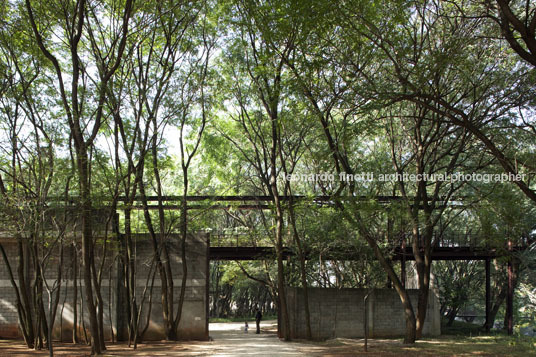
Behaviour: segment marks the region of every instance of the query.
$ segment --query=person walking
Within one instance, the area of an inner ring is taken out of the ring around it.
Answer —
[[[255,318],[256,320],[256,334],[260,334],[260,324],[262,317],[262,315],[259,309],[257,307],[256,312]]]

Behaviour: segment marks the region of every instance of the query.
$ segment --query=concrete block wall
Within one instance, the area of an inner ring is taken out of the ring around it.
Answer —
[[[187,274],[185,297],[179,328],[179,335],[181,339],[208,340],[208,258],[208,234],[197,234],[189,237],[186,244]],[[161,292],[161,281],[157,270],[155,277],[152,295],[151,317],[148,329],[144,337],[147,340],[161,340],[164,336],[164,331],[162,315]],[[136,242],[137,266],[138,271],[137,288],[137,298],[140,302],[143,293],[153,252],[148,235],[136,235]],[[176,313],[180,294],[183,270],[178,236],[171,236],[168,240],[174,285],[174,313]],[[149,305],[149,296],[147,291],[146,295],[142,321],[146,321]],[[140,328],[144,327],[143,322]]]
[[[208,289],[208,234],[197,234],[189,237],[186,244],[188,265],[188,274],[183,312],[179,328],[179,336],[183,339],[208,339],[208,313],[207,309]],[[117,339],[118,334],[127,337],[126,333],[125,292],[120,273],[121,266],[116,257],[120,248],[117,242],[107,247],[107,255],[101,287],[101,292],[104,303],[104,331],[106,339],[110,339],[112,331]],[[72,248],[66,247],[64,253],[64,267],[60,299],[55,324],[54,333],[57,339],[61,336],[64,340],[71,340],[73,324],[73,302]],[[0,338],[17,338],[21,336],[18,326],[18,318],[15,292],[11,284],[4,261],[0,257]],[[161,284],[158,272],[156,272],[152,293],[152,299],[150,299],[150,289],[147,290],[142,313],[141,328],[145,326],[148,311],[151,311],[148,328],[144,338],[148,340],[160,340],[164,338],[161,298]],[[134,235],[137,274],[136,285],[137,302],[140,303],[147,279],[153,254],[151,245],[147,235]],[[169,236],[174,286],[175,312],[178,306],[181,285],[182,271],[178,235]],[[77,304],[79,337],[83,340],[82,317],[86,328],[90,328],[85,306],[81,300],[84,295],[83,282],[79,278],[77,282],[78,290]],[[19,256],[16,242],[9,238],[3,238],[2,243],[10,261],[14,274],[16,274]],[[54,281],[56,271],[57,257],[54,257],[49,266],[47,277],[51,285]],[[48,297],[45,293],[43,298],[45,309],[48,303]],[[102,247],[96,246],[96,254],[102,253]],[[78,268],[82,269],[79,255],[77,260]],[[97,267],[101,260],[97,257]]]
[[[74,300],[74,276],[73,264],[77,265],[78,273],[82,268],[80,254],[74,256],[74,248],[70,245],[65,245],[64,250],[61,289],[53,333],[56,339],[71,340],[74,318],[74,308],[75,302],[77,307],[78,337],[83,340],[83,327],[89,328],[89,322],[84,303],[81,299],[84,295],[84,283],[79,275],[76,281],[78,290],[76,302]],[[4,259],[0,259],[0,337],[9,338],[21,338],[18,322],[18,314],[16,308],[16,294],[9,277]],[[114,257],[117,250],[117,243],[108,243],[105,263],[103,267],[104,274],[101,284],[101,292],[104,303],[104,310],[105,338],[111,338],[111,328],[116,333],[116,321],[113,320],[114,314],[110,314],[110,308],[117,306],[117,288],[116,284],[117,272]],[[16,283],[19,286],[17,271],[20,256],[16,241],[11,238],[2,238],[1,243],[6,251]],[[58,266],[60,262],[58,249],[51,254],[45,268],[45,273],[49,286],[52,287],[56,283]],[[32,265],[26,265],[25,275],[31,291],[34,281],[34,271]],[[43,288],[43,303],[48,319],[48,308],[49,296],[44,286]],[[96,264],[99,270],[101,260],[100,253],[103,249],[97,245]],[[56,290],[52,292],[52,299],[55,300]]]
[[[18,322],[18,316],[15,303],[16,299],[15,292],[11,286],[8,276],[8,270],[7,266],[4,262],[2,257],[0,257],[0,336],[11,337],[17,337],[19,333],[17,322]],[[6,246],[5,242],[3,245],[6,255],[16,257],[18,253],[15,245],[10,244]],[[16,275],[16,270],[12,272]]]
[[[398,295],[394,289],[376,289],[372,291],[365,289],[343,289],[309,288],[309,303],[312,333],[314,339],[327,339],[340,337],[345,338],[359,338],[364,337],[364,318],[365,308],[368,308],[368,328],[370,337],[388,337],[405,335],[405,321],[402,304]],[[291,331],[291,337],[296,338],[306,338],[303,288],[288,288],[287,293]],[[427,314],[423,333],[427,335],[440,335],[440,325],[439,302],[437,297],[431,290],[429,298]],[[413,305],[416,309],[418,290],[408,290]],[[370,292],[367,305],[365,307],[364,296]]]

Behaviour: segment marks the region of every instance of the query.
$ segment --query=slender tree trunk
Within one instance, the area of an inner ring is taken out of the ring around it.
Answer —
[[[277,267],[278,267],[277,274],[278,297],[283,329],[283,336],[286,341],[290,341],[290,323],[288,313],[285,282],[283,259],[283,214],[280,199],[278,192],[276,177],[275,170],[276,172],[275,153],[272,159],[270,184],[274,201],[276,220],[275,235],[276,245]],[[275,126],[276,122],[271,125]]]
[[[506,297],[507,290],[506,287],[502,287],[500,291],[495,300],[495,301],[490,310],[489,319],[490,327],[493,327],[497,314]]]
[[[144,217],[151,239],[154,254],[158,271],[160,276],[161,284],[161,296],[164,330],[167,340],[174,340],[175,338],[173,331],[173,287],[172,276],[168,275],[171,273],[169,255],[164,255],[165,262],[162,261],[161,254],[167,253],[168,251],[164,241],[157,239],[157,235],[154,229],[148,206],[144,185],[141,179],[139,185],[143,208],[144,206]]]
[[[52,337],[54,324],[61,293],[61,287],[63,264],[63,257],[64,251],[63,244],[64,243],[60,242],[60,258],[58,266],[57,279],[57,286],[55,286],[56,292],[55,297],[53,302],[52,299],[52,295],[53,291],[49,291],[49,301],[48,308],[49,312],[48,327],[48,335],[47,339],[49,352],[49,356],[53,357],[54,354],[53,349],[53,342]]]
[[[301,283],[304,293],[304,307],[306,327],[306,338],[311,341],[312,335],[309,304],[309,296],[307,280],[306,269],[306,264],[305,253],[303,247],[302,242],[297,230],[296,225],[295,213],[293,204],[294,204],[292,197],[292,192],[289,187],[289,191],[288,189],[290,199],[289,204],[289,212],[290,224],[292,225],[293,237],[298,249],[299,260],[300,266],[300,279]]]
[[[341,212],[354,226],[358,228],[360,235],[364,237],[368,244],[373,250],[378,261],[391,280],[393,285],[399,296],[404,309],[404,314],[406,321],[406,331],[404,339],[404,344],[411,344],[415,343],[416,337],[416,318],[412,304],[407,291],[394,270],[392,262],[390,259],[386,258],[377,243],[375,237],[368,233],[366,229],[366,225],[362,222],[357,209],[352,217],[346,210],[342,210]]]
[[[79,343],[78,334],[78,285],[77,281],[78,275],[78,257],[76,243],[77,242],[73,241],[72,246],[72,252],[73,286],[73,298],[72,302],[73,314],[73,323],[72,338],[72,342],[75,344]]]
[[[97,314],[98,327],[99,335],[99,339],[101,346],[101,352],[106,350],[104,338],[104,304],[101,291],[101,287],[100,280],[97,276],[94,259],[92,263],[93,280],[95,289]],[[105,259],[105,253],[104,251],[101,259]],[[94,253],[91,254],[94,256]]]
[[[92,279],[92,267],[93,263],[92,248],[93,243],[92,228],[92,209],[90,195],[88,164],[88,158],[86,149],[83,145],[77,148],[77,157],[78,171],[80,183],[80,194],[82,213],[82,260],[85,300],[90,323],[91,343],[92,354],[102,354],[102,344],[100,340],[100,334],[96,308],[94,300],[94,293]]]
[[[33,327],[31,316],[23,305],[22,302],[21,295],[19,290],[25,289],[25,287],[21,285],[21,289],[18,288],[16,283],[10,263],[4,248],[2,244],[0,244],[0,252],[2,255],[5,265],[6,265],[10,282],[15,292],[16,298],[17,311],[22,334],[25,342],[28,348],[34,348]],[[20,255],[19,259],[24,259]]]
[[[165,280],[165,287],[162,291],[162,297],[166,305],[163,311],[166,336],[166,340],[175,341],[178,337],[177,333],[178,324],[181,316],[186,280],[186,275],[183,275],[183,282],[181,285],[181,291],[178,305],[177,315],[174,317],[174,283],[173,274],[169,252],[165,239],[166,235],[165,220],[165,214],[162,199],[162,186],[158,161],[158,135],[157,137],[158,127],[156,117],[153,116],[151,120],[154,131],[151,148],[153,164],[153,171],[156,183],[156,191],[158,198],[159,240],[159,252],[157,256],[161,275]],[[183,223],[186,217],[181,205],[181,232],[183,244],[181,248],[181,259],[183,274],[187,274],[187,270],[185,258],[184,243],[187,237],[183,233]],[[187,175],[184,175],[185,186],[183,191],[187,192]],[[156,238],[153,238],[153,246],[156,247]],[[164,262],[161,263],[160,254],[163,255]],[[164,286],[164,280],[161,285]],[[153,229],[153,236],[155,234]]]
[[[366,239],[371,247],[372,246],[376,256],[382,266],[387,273],[391,280],[395,289],[398,293],[404,309],[404,313],[406,321],[406,333],[404,339],[404,344],[411,344],[415,343],[416,337],[416,319],[411,301],[407,292],[398,278],[391,264],[383,255],[373,238],[370,237]]]
[[[447,317],[447,323],[446,325],[450,327],[452,325],[459,310],[459,306],[457,305],[456,305],[452,307],[452,309],[448,312]]]
[[[32,346],[35,347],[35,338],[36,324],[34,320],[34,315],[32,314],[33,308],[30,301],[32,299],[33,301],[32,291],[30,287],[30,276],[25,274],[25,269],[28,269],[31,261],[30,258],[30,250],[26,243],[22,244],[21,237],[18,237],[18,241],[17,243],[19,255],[19,264],[17,269],[17,273],[19,282],[19,289],[21,296],[22,305],[25,311],[26,321],[29,339],[32,341]]]
[[[128,336],[128,345],[130,346],[134,337],[133,334],[135,321],[137,321],[136,314],[137,309],[136,282],[136,261],[134,257],[134,244],[132,239],[131,216],[130,208],[125,211],[125,241],[126,247],[125,252],[126,256],[125,275],[125,280],[127,288],[129,309],[128,310],[129,319]]]
[[[188,233],[187,198],[189,181],[188,180],[188,167],[183,164],[183,194],[181,202],[181,257],[182,273],[181,288],[180,292],[178,305],[177,310],[177,314],[174,323],[175,330],[177,329],[181,319],[182,315],[182,311],[184,303],[188,273],[186,250]]]
[[[20,260],[17,273],[19,281],[19,287],[22,299],[22,303],[26,312],[26,316],[29,335],[31,338],[33,347],[35,348],[35,341],[38,325],[34,317],[38,317],[33,313],[35,310],[34,299],[35,299],[32,288],[30,286],[30,275],[25,270],[29,269],[32,261],[31,259],[31,251],[27,243],[22,243],[19,236],[18,247]]]
[[[109,300],[108,307],[109,321],[111,341],[113,344],[115,341],[114,326],[112,318],[114,309],[114,307],[112,304],[113,299],[112,294],[112,284],[113,280],[112,277],[112,273],[113,269],[109,269],[108,284],[108,302]],[[118,259],[117,255],[114,260]],[[117,310],[120,307],[116,307]]]

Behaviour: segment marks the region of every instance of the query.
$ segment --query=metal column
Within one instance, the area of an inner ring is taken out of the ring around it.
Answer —
[[[490,281],[491,283],[490,274],[491,267],[490,266],[491,260],[492,259],[488,258],[485,260],[485,313],[486,317],[485,324],[485,328],[486,332],[489,332],[491,328],[490,314],[491,310],[491,301]]]

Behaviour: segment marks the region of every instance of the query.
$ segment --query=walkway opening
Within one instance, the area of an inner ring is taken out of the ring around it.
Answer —
[[[222,260],[211,260],[209,266],[208,312],[209,320],[209,336],[215,340],[219,338],[231,339],[256,338],[266,338],[266,336],[277,337],[277,311],[273,296],[268,285],[270,283],[266,277],[265,268],[270,269],[272,263],[267,261],[245,260],[240,261]],[[256,320],[257,310],[262,315],[258,335],[256,329]]]

